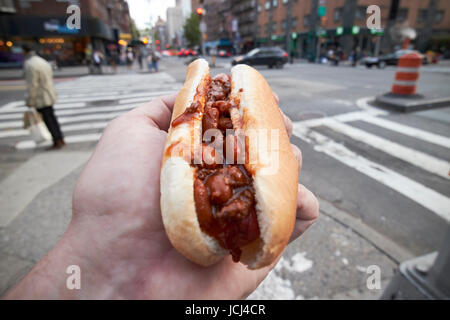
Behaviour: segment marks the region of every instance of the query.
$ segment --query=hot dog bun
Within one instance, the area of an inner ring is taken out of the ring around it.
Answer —
[[[297,197],[298,164],[292,151],[281,113],[275,100],[271,89],[261,74],[253,68],[245,65],[238,65],[231,69],[232,86],[230,97],[239,102],[244,133],[255,128],[269,130],[267,147],[259,144],[252,150],[252,141],[249,142],[253,161],[244,166],[252,174],[255,193],[257,217],[260,233],[259,239],[242,248],[241,262],[245,264],[251,269],[261,268],[270,264],[280,255],[286,246],[292,232],[295,220]],[[161,208],[163,221],[168,237],[175,248],[191,261],[204,266],[214,264],[228,254],[215,239],[202,232],[198,221],[194,199],[194,184],[195,170],[186,157],[188,152],[193,152],[189,146],[201,143],[201,118],[170,128],[165,148],[161,173]],[[201,58],[188,65],[185,85],[180,91],[175,103],[172,121],[185,111],[196,98],[203,102],[202,95],[208,83],[209,75],[208,63]],[[270,131],[273,128],[278,134],[278,145],[272,143]],[[175,146],[187,146],[175,155],[171,149]],[[277,170],[267,170],[274,167]]]

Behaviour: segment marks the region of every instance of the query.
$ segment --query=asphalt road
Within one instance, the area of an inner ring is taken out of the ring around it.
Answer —
[[[294,133],[292,140],[303,152],[303,166],[300,181],[322,198],[374,228],[411,252],[418,255],[435,250],[441,245],[450,220],[450,175],[450,107],[407,114],[403,114],[372,107],[370,103],[375,96],[390,91],[396,68],[390,67],[382,70],[342,65],[338,67],[303,63],[286,66],[282,69],[269,69],[265,67],[258,67],[280,99],[280,107],[298,126],[300,134]],[[423,68],[418,85],[419,93],[428,96],[450,97],[450,68],[432,66]],[[340,125],[318,123],[312,127],[312,133],[302,131],[304,121],[315,119],[332,119],[336,116],[361,112]],[[181,82],[184,75],[178,64],[172,63],[166,71]],[[228,59],[218,60],[218,67],[211,72],[215,74],[229,70],[230,64]],[[343,146],[346,150],[336,150],[332,144]],[[321,137],[328,138],[326,142],[319,142]],[[424,140],[429,133],[430,139]]]
[[[303,165],[300,180],[321,199],[349,218],[347,225],[332,216],[325,216],[294,246],[289,247],[284,260],[254,298],[272,298],[274,294],[286,298],[330,298],[343,297],[340,293],[364,286],[365,279],[362,275],[366,266],[374,263],[382,267],[384,280],[389,280],[398,257],[387,256],[385,252],[392,243],[416,256],[438,249],[449,226],[450,190],[449,185],[450,107],[408,114],[400,114],[373,107],[370,102],[377,95],[389,91],[395,69],[371,70],[361,67],[319,65],[299,63],[280,69],[258,68],[280,98],[280,107],[294,122],[294,133],[291,142],[299,146],[303,154]],[[21,127],[24,87],[23,80],[0,81],[0,184],[12,183],[11,198],[22,189],[30,189],[29,199],[19,206],[5,224],[0,221],[0,289],[12,283],[2,284],[2,270],[8,270],[6,279],[13,279],[16,271],[27,270],[52,247],[64,230],[70,216],[70,198],[73,185],[83,162],[93,149],[107,123],[113,118],[158,95],[177,91],[184,82],[186,59],[172,58],[161,61],[161,72],[157,74],[124,70],[117,75],[83,77],[76,79],[58,79],[59,102],[55,109],[68,143],[62,154],[42,152],[45,145],[36,146]],[[427,95],[450,96],[450,68],[428,67],[422,72],[418,91]],[[28,180],[25,169],[32,170],[40,160],[56,172],[53,180],[33,182]],[[385,239],[373,245],[372,237],[355,227],[358,223],[365,226]],[[218,59],[212,74],[229,71],[230,63],[228,59]],[[73,159],[70,169],[60,172],[56,164]],[[13,181],[23,181],[25,185],[15,186]],[[3,201],[10,194],[2,192]],[[28,159],[36,159],[31,166]]]

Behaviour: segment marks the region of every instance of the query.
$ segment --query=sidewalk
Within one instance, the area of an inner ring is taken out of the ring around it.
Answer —
[[[392,276],[398,262],[410,255],[358,221],[321,199],[321,214],[319,220],[301,237],[289,245],[283,257],[276,268],[256,291],[251,295],[249,299],[377,299]],[[0,229],[0,294],[4,292],[32,268],[34,264],[50,250],[62,235],[70,220],[71,214],[71,196],[76,181],[93,148],[92,145],[89,149],[79,150],[69,148],[56,152],[36,153],[27,160],[6,174],[1,174],[0,187],[4,201],[0,202],[0,212],[5,213],[5,207],[15,207],[15,215],[9,217]],[[371,265],[377,265],[381,271],[381,290],[369,290],[366,285],[367,277],[367,268]],[[46,163],[45,181],[42,181],[42,174],[33,174],[37,165],[41,168],[42,163]],[[64,163],[55,170],[54,165]],[[26,194],[19,191],[29,189]]]
[[[90,74],[89,67],[87,66],[75,66],[71,67],[64,67],[61,69],[53,70],[54,78],[65,78],[85,76]],[[137,63],[134,63],[130,71],[126,66],[121,65],[117,67],[116,73],[114,72],[111,66],[107,66],[103,65],[102,68],[103,75],[121,74],[131,72],[148,72],[146,67],[144,65],[143,70],[139,70],[139,67]],[[0,80],[19,80],[23,79],[23,71],[20,67],[15,69],[0,69]]]

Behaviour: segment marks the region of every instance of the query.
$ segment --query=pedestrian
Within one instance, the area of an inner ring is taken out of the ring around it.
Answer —
[[[65,145],[64,138],[57,119],[54,113],[53,105],[56,103],[56,92],[53,81],[53,73],[51,65],[45,60],[37,55],[30,46],[24,44],[23,49],[25,54],[24,71],[27,89],[26,105],[31,108],[36,108],[38,112],[42,115],[44,121],[53,138],[53,145],[50,149],[60,149]]]
[[[152,66],[156,73],[157,71],[158,73],[158,62],[160,58],[159,57],[158,53],[156,51],[152,51],[151,62],[152,60]]]
[[[93,60],[95,68],[99,74],[102,74],[102,70],[101,65],[104,58],[103,54],[98,50],[95,50],[93,54]]]
[[[137,58],[140,70],[144,69],[143,68],[143,56],[142,51],[139,47],[137,50]]]
[[[214,69],[216,65],[217,48],[216,46],[213,46],[210,51],[211,61],[211,65]]]
[[[126,61],[128,70],[130,70],[132,66],[134,60],[134,56],[132,50],[132,48],[128,48],[126,56]]]
[[[356,47],[356,48],[353,53],[352,60],[352,66],[355,67],[356,67],[359,60],[360,59],[361,51],[359,47]]]
[[[115,48],[111,51],[110,58],[110,62],[113,72],[113,73],[117,73],[117,62],[119,58],[118,53],[116,48]]]
[[[73,216],[67,230],[53,249],[13,288],[2,298],[7,299],[140,299],[239,299],[248,296],[268,274],[274,266],[251,271],[239,263],[235,263],[228,257],[209,267],[199,266],[186,259],[173,248],[165,232],[160,209],[160,172],[165,139],[164,132],[168,131],[176,95],[157,98],[123,116],[116,118],[104,132],[97,147],[78,180],[73,195]],[[311,191],[299,184],[295,223],[291,239],[295,240],[318,218],[319,208],[317,200]],[[77,273],[68,276],[66,272],[68,264],[81,267],[81,286],[76,290],[68,290],[69,279]],[[292,127],[290,120],[286,120],[286,127]],[[302,161],[299,154],[297,160]]]

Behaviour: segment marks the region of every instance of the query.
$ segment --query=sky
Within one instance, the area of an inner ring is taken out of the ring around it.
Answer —
[[[135,20],[138,29],[144,29],[148,26],[145,24],[150,22],[150,18],[152,18],[152,23],[155,23],[159,15],[162,19],[166,20],[166,12],[167,8],[175,6],[175,0],[128,0],[131,18]]]

